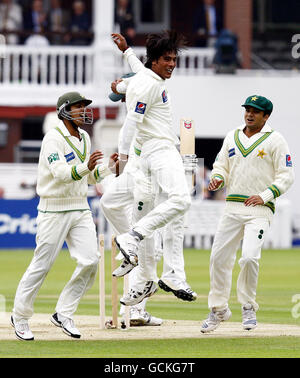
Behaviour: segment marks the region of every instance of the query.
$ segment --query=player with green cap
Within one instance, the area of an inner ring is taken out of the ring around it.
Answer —
[[[268,120],[273,110],[273,103],[268,99],[259,95],[250,95],[241,107],[245,108],[244,119],[245,123],[236,129],[229,132],[224,140],[223,145],[215,161],[208,190],[214,191],[226,186],[227,192],[225,211],[219,223],[212,247],[210,262],[210,291],[208,297],[209,316],[202,324],[201,332],[206,333],[214,330],[224,321],[229,320],[231,313],[228,304],[231,289],[232,273],[237,251],[242,240],[242,253],[239,263],[241,269],[237,282],[237,299],[241,305],[242,315],[242,327],[246,330],[254,329],[257,325],[256,313],[259,307],[256,301],[256,292],[259,268],[259,261],[263,244],[275,211],[275,199],[287,191],[294,181],[294,174],[291,157],[287,143],[281,134],[270,127]]]
[[[63,332],[74,338],[80,338],[81,334],[74,324],[73,317],[82,296],[92,285],[96,275],[99,257],[98,246],[95,226],[87,199],[88,184],[95,184],[111,173],[109,168],[99,163],[103,155],[101,151],[96,151],[90,154],[91,144],[89,134],[81,128],[85,124],[93,124],[93,114],[92,109],[86,107],[92,102],[77,92],[68,92],[59,97],[57,104],[57,117],[63,121],[55,126],[46,133],[42,142],[38,168],[37,193],[40,197],[37,220],[36,248],[31,262],[17,288],[11,320],[11,324],[15,329],[16,338],[23,340],[33,340],[34,338],[27,322],[33,314],[33,306],[34,300],[46,276],[66,241],[71,256],[77,263],[75,271],[59,296],[55,312],[50,319],[55,325],[62,328]],[[117,154],[111,156],[111,160],[116,160]]]
[[[245,102],[242,106],[245,107],[249,106],[260,110],[269,115],[272,113],[273,109],[273,105],[271,101],[265,97],[256,95],[248,96]]]

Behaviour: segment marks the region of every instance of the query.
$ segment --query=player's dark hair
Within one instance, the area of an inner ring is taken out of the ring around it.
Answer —
[[[169,52],[175,52],[176,55],[183,49],[188,45],[185,38],[182,34],[178,34],[175,30],[165,30],[158,34],[151,34],[147,36],[146,43],[147,60],[144,67],[151,69],[153,61],[157,61],[160,57]]]

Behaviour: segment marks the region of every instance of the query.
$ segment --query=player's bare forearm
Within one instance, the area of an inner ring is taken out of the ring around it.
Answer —
[[[125,52],[128,48],[127,42],[124,36],[118,33],[112,33],[111,35],[114,43],[117,45],[120,51]]]
[[[264,205],[264,201],[262,199],[259,195],[255,195],[251,196],[245,200],[244,205],[247,206],[251,206]]]
[[[214,191],[218,190],[221,185],[223,182],[223,180],[212,179],[209,184],[208,186],[208,190],[210,191]]]

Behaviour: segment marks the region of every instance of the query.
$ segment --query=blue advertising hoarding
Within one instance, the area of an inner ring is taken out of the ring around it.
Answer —
[[[16,200],[0,199],[0,249],[25,249],[27,248],[34,249],[36,245],[35,241],[37,228],[36,221],[38,213],[37,208],[39,201],[39,197],[27,200]],[[88,201],[91,207],[92,213],[96,215],[97,209],[97,205],[100,203],[98,198],[95,202],[93,197],[89,197]],[[63,248],[67,248],[66,242],[64,243]]]
[[[40,198],[35,198],[30,200],[10,200],[0,199],[0,248],[34,248],[35,244],[36,228],[37,206]]]

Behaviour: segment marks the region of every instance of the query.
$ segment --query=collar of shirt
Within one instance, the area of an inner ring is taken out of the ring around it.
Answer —
[[[62,132],[64,136],[66,136],[70,137],[71,135],[69,131],[66,126],[63,123],[59,125],[59,128]],[[81,136],[83,134],[83,130],[79,128],[78,129],[78,130]]]
[[[266,123],[262,129],[261,129],[260,133],[272,132],[273,131],[271,127],[270,128],[269,124]],[[244,130],[245,126],[244,124],[242,125],[241,125],[237,128],[240,130]]]
[[[150,69],[146,68],[145,71],[145,73],[159,81],[164,81],[164,79],[163,79],[153,71]]]

